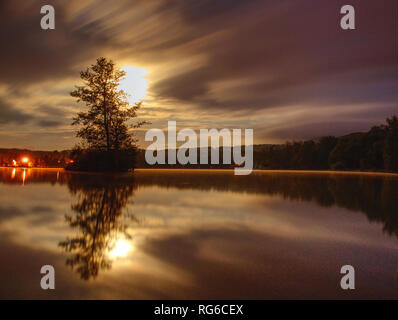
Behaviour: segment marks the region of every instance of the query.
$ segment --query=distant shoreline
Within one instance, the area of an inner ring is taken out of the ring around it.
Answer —
[[[253,169],[252,173],[271,173],[294,174],[313,174],[326,175],[330,174],[335,175],[356,175],[379,176],[387,176],[398,177],[398,173],[365,171],[347,171],[325,170],[289,170],[257,169]],[[150,171],[155,172],[168,172],[172,171],[179,172],[214,172],[212,173],[234,172],[234,169],[198,169],[194,168],[190,169],[180,168],[137,168],[133,170],[136,172],[146,172]],[[28,168],[20,167],[12,167],[0,166],[0,168],[15,169],[47,170],[61,170],[66,172],[77,173],[83,173],[106,174],[113,174],[113,172],[79,172],[66,170],[61,167],[50,167],[46,168],[40,167],[32,167]],[[120,173],[114,172],[118,175]]]
[[[382,172],[360,171],[347,171],[325,170],[289,170],[257,169],[253,169],[252,173],[277,173],[300,174],[328,174],[351,175],[359,175],[382,176],[389,176],[398,177],[398,173]],[[234,172],[234,169],[190,169],[174,168],[176,169],[168,168],[167,169],[161,168],[138,168],[133,171],[143,172],[144,171],[188,171],[193,172],[198,171],[205,172],[203,171],[212,172]]]

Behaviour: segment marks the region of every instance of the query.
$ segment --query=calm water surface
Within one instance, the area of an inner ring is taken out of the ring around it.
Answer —
[[[398,178],[393,176],[256,172],[249,176],[234,176],[232,171],[138,171],[132,175],[73,174],[54,169],[19,169],[1,168],[0,173],[0,298],[144,299],[281,298],[398,298]],[[340,290],[340,267],[347,264],[354,266],[356,271],[356,289],[349,291]],[[56,273],[56,289],[44,291],[40,287],[40,267],[47,264],[53,265]]]

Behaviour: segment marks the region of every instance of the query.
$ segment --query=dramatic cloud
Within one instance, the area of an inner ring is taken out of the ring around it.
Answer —
[[[66,131],[66,125],[76,110],[76,104],[67,94],[78,81],[78,72],[102,55],[112,58],[121,65],[132,65],[148,70],[147,110],[143,109],[141,116],[157,127],[165,127],[167,120],[175,120],[195,127],[222,127],[230,125],[255,128],[255,143],[281,142],[288,138],[300,139],[317,137],[324,134],[343,134],[358,130],[366,130],[398,111],[398,44],[396,40],[398,3],[394,0],[353,0],[349,3],[356,9],[356,30],[344,31],[340,28],[340,8],[346,3],[341,0],[326,1],[308,0],[254,0],[250,1],[232,0],[190,0],[118,1],[92,0],[26,1],[17,4],[13,1],[5,0],[0,3],[0,20],[2,48],[0,58],[4,61],[0,78],[0,84],[7,87],[8,94],[2,104],[9,106],[0,111],[2,124],[26,116],[22,108],[41,113],[37,120],[29,122],[31,129],[44,127]],[[44,4],[53,4],[56,10],[56,30],[46,31],[40,29],[40,7]],[[54,148],[71,147],[74,142],[71,134],[69,139],[54,142]],[[10,105],[15,106],[15,114],[10,111]]]
[[[41,120],[37,122],[39,123],[38,124],[42,127],[56,127],[61,125],[62,123],[62,122],[51,120]]]
[[[0,124],[11,123],[24,123],[29,120],[33,117],[15,108],[10,104],[6,101],[5,101],[0,96]]]

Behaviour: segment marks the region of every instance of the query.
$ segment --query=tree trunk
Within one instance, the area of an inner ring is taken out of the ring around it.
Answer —
[[[104,101],[104,107],[103,105],[104,111],[104,123],[106,135],[106,142],[107,152],[111,151],[110,150],[110,143],[109,130],[109,126],[107,117],[107,113],[106,96],[106,84],[105,82],[103,95]]]

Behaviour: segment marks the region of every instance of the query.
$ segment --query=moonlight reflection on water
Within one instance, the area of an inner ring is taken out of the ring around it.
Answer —
[[[53,265],[56,271],[57,297],[64,298],[309,298],[346,298],[348,294],[339,287],[341,265],[350,264],[357,269],[357,289],[350,292],[350,297],[373,298],[395,298],[398,287],[398,217],[395,213],[398,202],[398,179],[392,175],[369,175],[357,174],[256,172],[249,176],[235,176],[232,171],[188,170],[138,170],[132,175],[73,174],[53,169],[26,169],[24,179],[23,168],[0,170],[0,235],[2,239],[0,255],[9,262],[1,266],[0,280],[4,284],[0,290],[0,297],[45,298],[46,294],[37,286],[31,276],[45,264]]]

